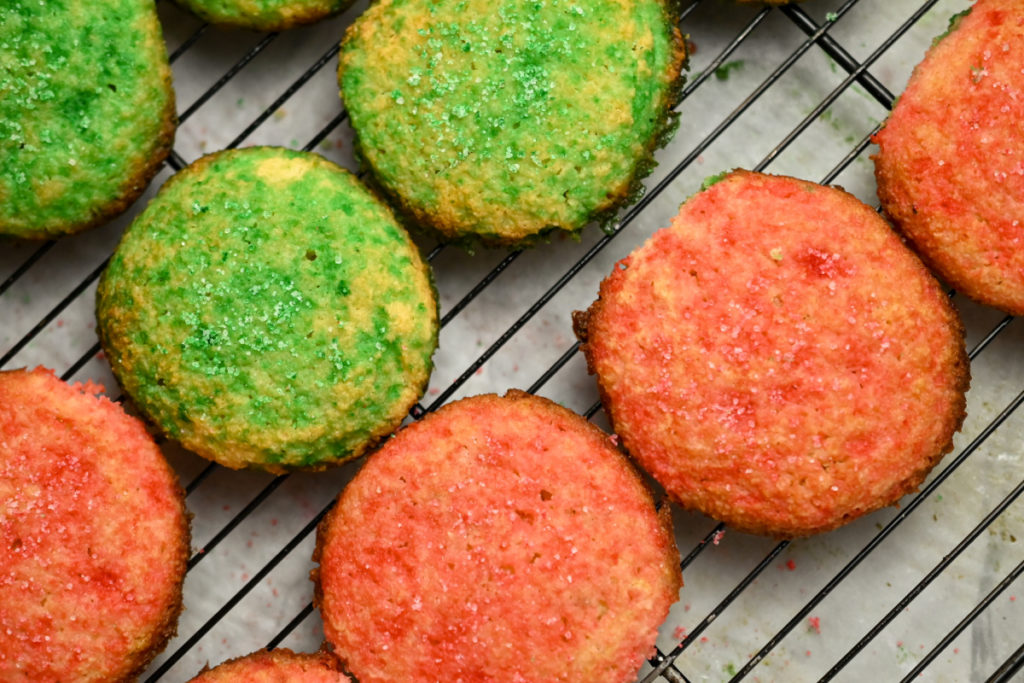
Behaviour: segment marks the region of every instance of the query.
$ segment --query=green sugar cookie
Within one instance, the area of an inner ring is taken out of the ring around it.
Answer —
[[[609,215],[640,192],[640,179],[653,168],[652,152],[673,132],[685,47],[665,0],[462,0],[458,2],[427,0],[378,0],[350,28],[341,46],[339,74],[341,91],[364,160],[375,181],[417,223],[452,239],[470,237],[492,243],[511,243],[555,229],[577,231],[592,219]]]
[[[177,0],[178,4],[190,10],[204,20],[215,24],[245,28],[263,31],[278,31],[312,23],[341,12],[349,7],[353,0]]]
[[[125,210],[142,192],[170,151],[176,124],[175,106],[167,55],[152,0],[107,0],[101,3],[78,0],[5,0],[0,11],[0,234],[39,239],[75,232],[103,223]]]
[[[430,272],[413,243],[388,210],[350,174],[315,154],[263,147],[221,152],[202,158],[172,178],[125,233],[98,285],[97,314],[100,338],[117,380],[142,413],[170,436],[201,455],[232,468],[254,466],[277,472],[294,468],[318,468],[354,457],[397,427],[426,386],[437,341],[437,308]]]

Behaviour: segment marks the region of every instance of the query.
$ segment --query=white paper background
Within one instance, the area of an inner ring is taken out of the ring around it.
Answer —
[[[706,176],[737,166],[754,167],[842,82],[847,73],[813,44],[729,126],[719,127],[806,39],[781,10],[771,10],[726,61],[737,62],[725,80],[710,76],[683,102],[681,127],[646,185],[653,187],[681,160],[694,157],[671,184],[555,294],[451,396],[530,387],[573,343],[568,315],[590,304],[601,279],[616,262],[667,221]],[[1022,416],[1014,415],[785,638],[752,673],[752,680],[812,680],[822,675],[953,547],[1022,478]],[[311,599],[312,534],[307,534],[230,609],[223,609],[323,509],[360,465],[356,463],[328,473],[289,476],[189,572],[179,634],[154,664],[154,670],[222,609],[212,627],[160,680],[186,681],[202,667],[264,647]],[[726,681],[899,511],[890,508],[835,532],[789,545],[676,662],[689,681]],[[0,355],[11,348],[70,293],[70,301],[5,367],[45,365],[63,373],[94,346],[93,283],[74,291],[107,257],[140,203],[112,225],[58,242],[0,297]],[[1016,502],[838,675],[837,681],[895,680],[905,673],[1024,557],[1024,505]],[[279,35],[181,125],[174,150],[187,162],[224,147],[334,46],[348,23],[366,6],[361,2],[340,18]],[[422,403],[427,407],[604,236],[593,226],[577,241],[559,238],[521,254],[443,329],[430,388]],[[696,627],[776,543],[727,530],[718,544],[709,544],[685,573],[685,585],[658,642],[665,652]],[[819,181],[885,117],[887,111],[859,85],[852,85],[765,168]],[[924,679],[941,681],[983,680],[1024,641],[1023,584],[1018,580],[925,671]],[[968,419],[954,451],[935,472],[941,471],[1024,388],[1023,327],[1014,321],[974,360]],[[340,112],[333,57],[241,143],[304,146]],[[184,112],[264,36],[210,27],[173,65],[179,112]],[[273,479],[268,475],[217,468],[189,496],[195,550],[203,548]],[[861,0],[828,31],[855,60],[865,60],[920,6],[912,0]],[[761,8],[719,0],[703,0],[682,24],[694,43],[691,80],[758,16]],[[945,30],[949,15],[966,7],[964,0],[940,1],[870,67],[870,74],[897,95],[933,36]],[[484,250],[471,255],[449,247],[433,261],[444,315],[508,255],[504,250]],[[594,383],[577,354],[537,392],[583,413],[597,400]],[[869,147],[835,180],[870,204],[876,204]],[[199,21],[165,1],[158,5],[171,52],[201,27]],[[955,297],[967,324],[969,349],[989,332],[1004,316]],[[684,556],[715,526],[711,520],[675,510],[679,544]],[[348,127],[342,124],[315,150],[354,170]],[[0,283],[14,272],[39,246],[0,242]],[[315,612],[284,639],[283,646],[312,651],[322,638]],[[166,452],[187,485],[207,464],[194,456],[169,446]],[[115,386],[104,359],[94,356],[73,376]],[[822,25],[839,2],[810,0],[800,8]],[[165,168],[149,190],[147,199],[171,173]]]

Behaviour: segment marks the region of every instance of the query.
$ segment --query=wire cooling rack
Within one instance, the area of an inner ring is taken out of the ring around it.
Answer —
[[[967,420],[953,450],[916,495],[825,536],[783,543],[733,532],[707,518],[673,509],[686,583],[638,680],[644,683],[717,680],[1014,680],[1024,665],[1024,508],[1017,500],[1024,489],[1021,403],[1024,399],[1024,332],[1015,320],[950,293],[967,324],[973,379]],[[483,250],[471,256],[455,248],[421,243],[436,272],[442,311],[441,344],[429,390],[410,416],[411,421],[458,397],[514,387],[549,396],[608,428],[568,323],[570,311],[588,306],[611,266],[667,221],[708,175],[739,166],[841,185],[876,206],[869,141],[926,48],[966,0],[821,0],[772,9],[720,0],[684,0],[681,28],[691,39],[691,72],[680,108],[683,122],[637,204],[623,211],[611,232],[589,227],[579,240],[559,239],[526,251]],[[339,37],[366,3],[318,26],[266,35],[208,27],[168,2],[157,0],[175,75],[181,124],[173,154],[147,194],[126,216],[86,234],[42,244],[0,242],[0,369],[46,364],[67,380],[96,380],[117,391],[96,339],[93,306],[95,283],[125,225],[169,175],[208,151],[243,145],[276,144],[316,151],[354,170],[350,134],[334,80]],[[178,634],[141,679],[185,681],[205,666],[267,646],[313,651],[323,639],[308,577],[316,524],[359,462],[326,473],[283,476],[228,471],[164,443],[187,492],[193,518],[193,547]]]

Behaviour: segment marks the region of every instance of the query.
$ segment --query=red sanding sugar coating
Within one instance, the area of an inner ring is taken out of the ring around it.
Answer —
[[[486,395],[455,402],[401,432],[375,453],[345,490],[319,530],[314,577],[327,638],[359,683],[480,682],[542,682],[611,683],[632,681],[644,658],[652,654],[657,630],[677,596],[681,581],[667,504],[659,514],[636,471],[597,428],[555,403],[517,391],[504,396]]]
[[[329,653],[323,652],[312,654],[298,654],[286,649],[270,651],[261,651],[223,663],[212,669],[204,671],[188,683],[349,683],[350,679],[342,672],[340,662]]]
[[[45,370],[0,372],[0,681],[36,683],[131,680],[166,643],[173,631],[181,606],[181,589],[188,549],[188,528],[181,489],[161,453],[139,421],[126,415],[118,405],[93,394],[97,387],[69,386]]]
[[[875,160],[879,194],[885,209],[923,257],[949,283],[972,298],[1017,315],[1024,314],[1024,125],[1024,2],[1020,0],[979,0],[967,14],[954,19],[949,34],[938,41],[918,66],[885,125],[875,138],[880,150]]]
[[[873,210],[843,191],[798,180],[737,171],[685,202],[674,222],[621,262],[601,285],[599,301],[575,320],[591,370],[597,374],[605,406],[626,448],[683,506],[706,513],[741,531],[788,537],[822,532],[889,503],[917,487],[937,460],[950,449],[964,415],[968,368],[960,321],[936,281]]]

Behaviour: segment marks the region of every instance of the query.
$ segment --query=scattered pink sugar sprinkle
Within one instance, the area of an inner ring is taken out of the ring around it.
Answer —
[[[794,560],[790,559],[785,563],[786,568],[790,571],[794,571],[796,568],[796,564]]]
[[[820,622],[820,617],[809,617],[808,622],[810,626],[815,632],[819,634],[821,633]]]
[[[680,642],[686,638],[686,628],[679,626],[674,629],[673,633],[673,637],[676,641],[680,641]]]
[[[713,538],[713,545],[719,545],[720,541],[724,537],[725,531],[721,530],[716,533]]]
[[[611,443],[616,446],[620,445],[619,444],[619,438],[617,434],[611,434],[608,438]]]

